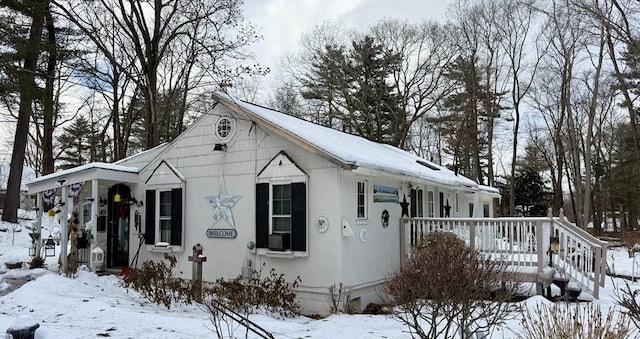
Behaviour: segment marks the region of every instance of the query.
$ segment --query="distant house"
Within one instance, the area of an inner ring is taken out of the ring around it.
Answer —
[[[480,185],[443,167],[391,146],[376,143],[233,98],[216,92],[213,97],[217,104],[174,141],[112,164],[95,163],[37,178],[28,185],[30,194],[58,190],[63,197],[74,188],[68,185],[84,183],[75,204],[66,204],[61,207],[78,209],[81,221],[97,236],[91,246],[106,249],[106,267],[111,268],[125,267],[149,259],[161,259],[165,252],[178,257],[178,269],[186,279],[192,276],[192,263],[188,260],[194,245],[201,244],[208,259],[203,265],[203,276],[206,281],[235,277],[249,269],[274,268],[291,280],[300,275],[302,282],[297,294],[305,313],[327,313],[329,309],[328,287],[339,282],[349,289],[352,307],[362,310],[368,303],[380,301],[376,291],[387,275],[399,268],[401,258],[399,221],[402,216],[445,217],[492,217],[499,194],[496,189]]]
[[[27,195],[27,184],[37,177],[34,170],[29,167],[23,166],[22,181],[20,192],[20,208],[27,209],[33,208],[35,204],[34,198]],[[0,157],[0,211],[4,205],[5,199],[7,199],[6,193],[8,180],[10,169],[10,154],[2,154]]]

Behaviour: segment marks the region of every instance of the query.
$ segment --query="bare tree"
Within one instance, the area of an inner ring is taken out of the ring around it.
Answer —
[[[571,159],[567,159],[565,152],[574,152],[573,145],[577,147],[576,136],[576,127],[574,119],[573,102],[575,71],[576,64],[580,62],[585,44],[582,38],[584,24],[573,7],[565,0],[558,0],[549,3],[547,7],[538,8],[545,17],[545,23],[543,27],[544,37],[550,42],[548,50],[543,60],[543,72],[536,77],[535,89],[529,97],[535,108],[542,116],[554,143],[555,169],[555,176],[552,181],[554,193],[554,209],[558,210],[563,207],[563,179],[567,170],[567,161],[576,158],[573,154]],[[580,170],[572,174],[576,178],[581,175]]]
[[[244,74],[263,71],[260,67],[246,66],[236,62],[249,56],[242,49],[259,38],[251,26],[242,25],[241,0],[174,0],[167,2],[156,1],[148,2],[143,1],[119,2],[103,0],[96,3],[88,3],[81,1],[63,2],[53,1],[66,19],[78,26],[104,56],[124,76],[135,84],[135,91],[129,95],[139,95],[142,100],[145,136],[144,147],[150,148],[158,144],[161,139],[158,130],[158,123],[163,113],[161,103],[163,98],[176,98],[180,104],[171,112],[178,115],[175,128],[181,130],[188,95],[193,89],[228,82],[235,77]]]
[[[412,148],[414,143],[422,141],[412,138],[416,131],[416,122],[433,113],[437,105],[453,88],[452,84],[444,75],[446,71],[445,66],[451,62],[455,55],[449,34],[440,23],[424,22],[420,24],[412,24],[405,21],[387,19],[379,22],[370,29],[370,33],[385,46],[401,56],[401,64],[393,71],[393,87],[400,96],[400,109],[405,112],[406,116],[404,120],[400,122],[398,134],[398,147],[405,149]]]
[[[501,33],[500,43],[507,60],[506,65],[508,69],[511,107],[511,119],[513,123],[513,131],[510,177],[515,179],[518,154],[518,143],[522,111],[523,100],[529,91],[534,80],[537,69],[547,44],[529,40],[533,27],[536,12],[533,7],[535,0],[530,1],[524,4],[520,1],[514,0],[505,0],[499,13],[497,26]],[[509,215],[515,215],[515,180],[510,180],[509,185]],[[531,53],[533,46],[536,53]]]

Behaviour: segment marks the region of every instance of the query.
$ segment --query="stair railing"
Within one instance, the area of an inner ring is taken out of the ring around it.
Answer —
[[[604,286],[606,271],[606,244],[582,229],[567,221],[561,211],[560,217],[514,218],[400,218],[400,260],[403,265],[411,256],[411,249],[430,233],[436,231],[446,231],[455,233],[470,246],[486,256],[506,262],[510,266],[526,273],[541,274],[545,266],[550,264],[563,269],[565,274],[596,298],[599,294],[599,287]],[[550,239],[553,235],[559,239],[559,250],[550,257]]]

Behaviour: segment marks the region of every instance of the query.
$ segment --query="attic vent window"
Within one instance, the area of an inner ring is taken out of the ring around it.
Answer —
[[[417,163],[430,169],[436,171],[440,170],[441,169],[431,164],[421,160],[416,160]]]
[[[228,117],[220,117],[215,125],[215,134],[217,138],[221,141],[226,142],[230,140],[233,135],[235,131],[235,122],[232,118]]]

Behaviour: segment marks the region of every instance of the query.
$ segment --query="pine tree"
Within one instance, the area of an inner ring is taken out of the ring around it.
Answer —
[[[371,140],[382,143],[391,144],[397,146],[400,138],[399,127],[405,118],[405,114],[399,109],[399,95],[393,92],[393,87],[387,83],[387,79],[399,64],[401,60],[399,55],[387,50],[380,44],[376,44],[373,38],[367,36],[360,41],[353,41],[353,49],[350,55],[350,64],[347,70],[347,75],[351,82],[351,95],[346,97],[346,107],[348,112],[343,119],[357,134]]]
[[[59,166],[60,169],[67,169],[87,164],[93,160],[91,152],[92,146],[90,141],[94,139],[96,134],[88,120],[82,116],[78,116],[72,123],[70,126],[63,128],[63,132],[57,139],[61,153],[57,160],[62,162]]]
[[[342,46],[328,45],[312,64],[311,71],[302,82],[305,87],[302,91],[303,98],[319,102],[323,109],[323,116],[318,120],[323,125],[342,129],[347,132],[355,134],[376,142],[398,145],[402,136],[400,129],[407,116],[400,108],[398,95],[388,81],[394,70],[399,66],[401,59],[400,55],[384,48],[382,44],[377,44],[373,38],[366,36],[361,40],[352,42],[352,49],[348,51]]]
[[[313,120],[321,125],[334,128],[344,128],[338,121],[337,117],[341,116],[344,111],[344,97],[347,93],[349,82],[344,72],[347,67],[347,57],[344,47],[333,45],[327,45],[322,53],[317,56],[317,60],[311,64],[311,73],[306,75],[301,82],[305,87],[301,92],[303,98],[317,103],[320,114]]]
[[[482,184],[484,183],[484,171],[487,146],[487,139],[486,132],[491,126],[486,125],[489,115],[496,116],[502,107],[495,107],[495,103],[500,102],[496,98],[504,93],[493,93],[486,90],[491,86],[485,86],[479,68],[477,57],[466,58],[459,56],[448,68],[447,77],[456,84],[457,90],[445,98],[443,106],[450,113],[438,119],[442,124],[444,134],[449,136],[447,142],[449,146],[447,150],[454,158],[454,166],[458,171]]]
[[[49,8],[49,2],[45,0],[34,0],[30,1],[4,1],[0,3],[0,12],[5,13],[10,12],[14,19],[27,17],[31,19],[29,27],[24,26],[13,29],[11,24],[17,21],[3,21],[2,30],[12,35],[1,39],[6,39],[10,44],[2,49],[0,56],[0,78],[5,78],[0,83],[6,83],[8,88],[13,87],[19,93],[18,116],[6,193],[9,199],[5,199],[2,220],[15,223],[17,219],[17,212],[19,205],[19,195],[25,158],[25,154],[33,103],[40,95],[39,90],[34,81],[38,60],[42,50],[42,35],[46,13]]]

